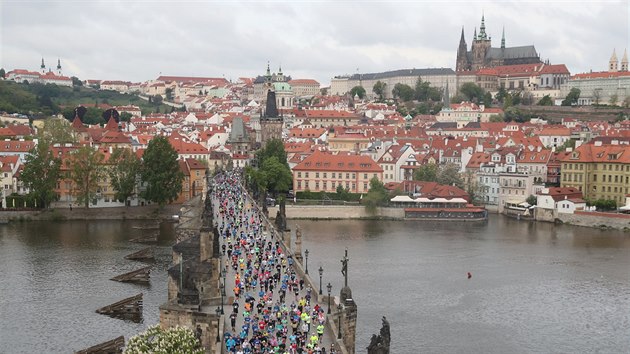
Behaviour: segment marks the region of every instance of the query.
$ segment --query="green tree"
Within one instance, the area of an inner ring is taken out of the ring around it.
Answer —
[[[495,96],[495,98],[498,102],[503,103],[505,99],[505,98],[508,94],[508,93],[503,86],[501,86]]]
[[[271,192],[275,199],[280,192],[288,192],[292,185],[292,175],[290,169],[286,165],[279,161],[276,156],[272,156],[266,159],[265,159],[260,170],[268,192]]]
[[[122,122],[130,122],[131,118],[133,117],[130,113],[126,112],[122,112],[119,117],[119,120]]]
[[[288,167],[287,156],[284,146],[284,144],[281,139],[275,138],[270,140],[265,144],[264,148],[258,150],[255,155],[258,163],[258,166],[262,166],[265,160],[271,157],[275,156],[279,162]]]
[[[485,107],[491,107],[493,103],[493,100],[492,95],[490,92],[486,92],[483,97],[483,103]]]
[[[419,101],[425,102],[428,101],[440,101],[442,96],[442,92],[438,89],[436,87],[432,87],[428,81],[422,81],[420,77],[416,81],[414,92],[414,98]]]
[[[328,94],[328,88],[325,87],[320,89],[320,94],[323,96],[327,96]]]
[[[459,166],[453,163],[450,163],[445,165],[440,168],[437,177],[437,183],[445,185],[453,185],[463,189],[464,185],[461,175],[459,172]]]
[[[502,114],[494,114],[496,115],[491,115],[489,118],[489,122],[504,122],[504,118]]]
[[[550,96],[551,95],[545,95],[538,101],[537,105],[542,106],[551,106],[553,105],[553,101]]]
[[[459,91],[463,95],[465,96],[468,101],[478,103],[483,99],[484,93],[483,89],[474,83],[468,82],[463,84]]]
[[[386,83],[382,82],[380,80],[376,82],[373,87],[373,91],[379,98],[379,100],[382,100],[386,91]]]
[[[156,202],[161,206],[176,199],[181,191],[184,178],[184,174],[180,169],[178,161],[178,153],[171,145],[166,137],[159,136],[150,141],[144,154],[140,173],[142,182],[146,184],[146,188],[140,195],[145,199],[151,201]]]
[[[73,131],[68,120],[61,118],[54,118],[50,117],[45,119],[43,127],[38,131],[38,138],[45,140],[53,144],[75,143],[77,140],[73,133]]]
[[[4,78],[3,79],[6,77],[6,73],[4,68],[0,68],[0,78]]]
[[[166,88],[165,93],[166,98],[168,101],[172,101],[173,97],[173,88],[169,87],[170,88]]]
[[[363,99],[365,97],[366,93],[365,89],[361,86],[354,86],[350,91],[351,98],[352,97],[358,96],[360,98],[358,99]]]
[[[83,86],[83,85],[82,81],[78,78],[74,76],[71,77],[73,87],[74,86],[78,86],[77,87]]]
[[[430,182],[437,182],[438,168],[437,164],[430,163],[426,164],[420,166],[419,168],[414,171],[414,180]]]
[[[135,195],[137,180],[141,165],[140,161],[131,149],[116,148],[112,153],[109,160],[109,164],[108,173],[111,185],[115,192],[115,198],[120,202],[126,202],[129,197]]]
[[[386,206],[389,201],[389,195],[388,191],[384,188],[384,184],[376,177],[373,177],[370,181],[370,188],[363,201],[367,210],[373,214],[378,206]]]
[[[503,103],[503,109],[506,110],[514,105],[513,101],[513,97],[512,95],[508,93],[504,98]]]
[[[87,111],[82,120],[83,124],[95,125],[104,123],[104,121],[102,115],[104,111],[101,109],[94,107],[87,107]]]
[[[154,105],[158,106],[162,103],[163,99],[163,97],[161,95],[157,94],[153,96],[151,101]]]
[[[73,152],[70,158],[64,161],[70,170],[70,175],[75,187],[74,193],[77,199],[77,204],[83,204],[85,208],[89,208],[90,201],[97,198],[100,188],[98,184],[100,180],[106,177],[106,172],[103,164],[104,156],[100,151],[88,146],[82,146]]]
[[[195,334],[192,330],[185,327],[176,326],[171,328],[163,329],[158,324],[148,328],[146,331],[130,338],[125,347],[124,354],[152,353],[157,354],[185,353],[190,354],[203,354],[205,352]]]
[[[566,98],[562,101],[561,105],[564,106],[570,106],[577,105],[577,103],[581,93],[580,89],[576,88],[571,88],[570,92],[567,94]]]
[[[341,183],[340,185],[339,183],[336,188],[337,198],[338,200],[342,200],[347,201],[350,199],[350,194],[349,189],[342,187]]]
[[[414,90],[408,85],[400,83],[397,83],[394,87],[392,91],[392,94],[394,98],[398,98],[404,102],[410,101],[413,99],[414,95]]]
[[[526,203],[528,203],[530,205],[536,205],[537,203],[537,197],[534,195],[529,195],[527,199],[526,198]]]
[[[54,156],[51,146],[50,141],[43,139],[29,152],[25,159],[24,168],[20,175],[20,179],[24,185],[29,191],[29,199],[36,201],[37,205],[46,208],[56,197],[55,189],[60,176],[61,160]]]

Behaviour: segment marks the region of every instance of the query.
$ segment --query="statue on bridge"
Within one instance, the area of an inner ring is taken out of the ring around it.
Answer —
[[[382,327],[379,335],[374,334],[371,339],[370,343],[367,349],[368,354],[389,354],[390,344],[391,341],[390,326],[385,316],[383,316],[382,321]]]
[[[348,287],[348,259],[349,261],[348,255],[348,251],[346,248],[345,253],[345,254],[341,261],[342,265],[342,267],[341,272],[344,277],[345,283],[345,287]]]

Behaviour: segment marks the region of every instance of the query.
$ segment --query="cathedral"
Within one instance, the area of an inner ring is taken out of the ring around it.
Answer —
[[[503,31],[500,48],[493,48],[491,45],[491,38],[486,34],[485,21],[483,14],[482,16],[480,30],[478,35],[475,28],[470,52],[468,49],[464,36],[464,30],[462,29],[459,45],[457,52],[456,71],[475,71],[484,68],[507,65],[542,63],[534,45],[527,46],[511,47],[505,47],[505,32]]]

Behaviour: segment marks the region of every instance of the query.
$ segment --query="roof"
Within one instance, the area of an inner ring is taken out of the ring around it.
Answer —
[[[319,87],[320,85],[321,84],[317,81],[313,79],[292,79],[294,80],[290,80],[288,83],[293,86],[302,85],[314,85]]]
[[[538,58],[538,53],[533,45],[526,46],[522,46],[502,48],[490,48],[486,53],[486,58],[493,59],[507,59],[530,58]]]
[[[425,69],[403,69],[399,70],[376,73],[355,74],[350,77],[350,80],[375,80],[395,77],[414,76],[425,76],[448,75],[455,75],[455,71],[449,68],[427,68]]]
[[[610,144],[598,146],[594,144],[583,144],[567,155],[559,160],[563,162],[591,162],[614,163],[621,163],[630,164],[630,149],[624,145],[612,145]]]
[[[333,154],[317,150],[312,154],[296,165],[293,169],[295,171],[325,171],[362,172],[383,172],[383,169],[373,160],[369,156],[344,154]]]
[[[594,72],[577,74],[570,77],[571,80],[594,79],[609,78],[630,77],[630,72],[626,71],[627,72],[610,72],[607,71],[603,72]]]

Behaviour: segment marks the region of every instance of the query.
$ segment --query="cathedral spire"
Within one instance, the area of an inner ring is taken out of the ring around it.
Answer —
[[[627,49],[624,49],[624,53],[623,57],[621,61],[621,71],[626,72],[628,71],[628,66],[629,64],[627,52]]]
[[[609,61],[609,72],[617,72],[618,70],[618,59],[616,53],[616,49],[613,49],[613,52],[611,57]]]
[[[501,48],[504,49],[505,49],[505,33],[504,26],[502,31]]]
[[[450,103],[449,90],[448,83],[447,81],[443,94],[443,109],[449,109],[450,107]]]
[[[478,39],[476,27],[475,28],[474,30],[473,41]]]
[[[482,13],[482,16],[480,30],[479,35],[479,39],[486,39],[487,37],[485,30],[485,17]]]

